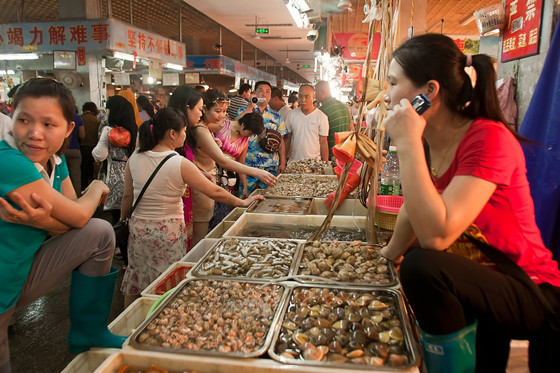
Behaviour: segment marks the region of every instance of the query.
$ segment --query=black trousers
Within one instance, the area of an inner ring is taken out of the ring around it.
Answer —
[[[530,348],[530,360],[531,372],[552,372],[558,369],[553,353],[547,356],[542,352],[549,339],[560,341],[560,334],[550,330],[545,312],[540,302],[530,289],[516,279],[457,255],[433,250],[421,249],[413,249],[406,256],[401,266],[400,273],[403,289],[409,301],[421,328],[429,334],[447,334],[455,332],[478,320],[476,344],[477,372],[505,373],[509,352],[510,339],[526,339],[542,348]],[[556,349],[556,354],[560,353],[560,349]]]

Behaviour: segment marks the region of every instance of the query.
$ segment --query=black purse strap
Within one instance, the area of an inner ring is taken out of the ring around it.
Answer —
[[[494,262],[499,271],[516,279],[526,286],[528,289],[532,290],[535,295],[539,300],[544,308],[552,327],[557,331],[560,326],[560,321],[554,309],[537,284],[530,278],[526,272],[502,252],[484,242],[480,241],[469,235],[465,233],[465,235],[481,252]]]
[[[132,214],[140,201],[144,193],[158,172],[166,161],[177,154],[178,153],[172,153],[168,155],[158,164],[158,165],[149,178],[142,189],[131,209],[130,213],[128,215],[129,219]]]

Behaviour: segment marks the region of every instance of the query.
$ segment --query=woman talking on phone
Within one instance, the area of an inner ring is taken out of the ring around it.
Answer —
[[[426,34],[408,40],[394,52],[389,71],[390,88],[385,98],[390,110],[386,122],[387,133],[397,146],[404,203],[399,213],[393,237],[381,254],[399,264],[403,288],[413,309],[420,329],[428,372],[505,372],[511,339],[526,339],[530,340],[529,363],[532,372],[554,372],[552,346],[557,347],[560,338],[549,321],[558,318],[560,275],[558,266],[544,245],[534,218],[534,208],[526,175],[525,161],[518,137],[504,124],[495,89],[495,73],[491,57],[484,55],[464,55],[450,38],[437,34]],[[423,93],[431,102],[431,107],[420,117],[408,101]],[[474,86],[464,68],[472,66],[477,74]],[[424,140],[428,144],[429,154],[424,151]]]

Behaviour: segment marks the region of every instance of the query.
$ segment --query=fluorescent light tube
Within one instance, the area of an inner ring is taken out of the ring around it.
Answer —
[[[165,63],[164,62],[163,67],[170,69],[181,71],[183,71],[183,66],[177,64],[169,63]]]
[[[38,54],[34,53],[14,53],[12,54],[0,54],[0,60],[34,60],[39,58]]]

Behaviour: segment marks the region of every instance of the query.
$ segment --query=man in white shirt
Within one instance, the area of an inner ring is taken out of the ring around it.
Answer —
[[[0,113],[0,140],[4,139],[8,133],[11,129],[11,118],[8,116],[2,113]]]
[[[288,132],[285,138],[287,154],[291,154],[289,158],[291,161],[315,158],[320,158],[325,161],[328,161],[328,143],[327,139],[329,131],[329,126],[328,117],[320,110],[314,107],[315,92],[313,87],[309,85],[302,85],[299,90],[299,104],[297,108],[289,112],[286,118],[286,128]]]
[[[273,87],[271,91],[271,98],[269,102],[269,106],[275,111],[280,114],[280,115],[285,122],[287,114],[292,110],[284,103],[282,92],[281,89],[277,87]]]

